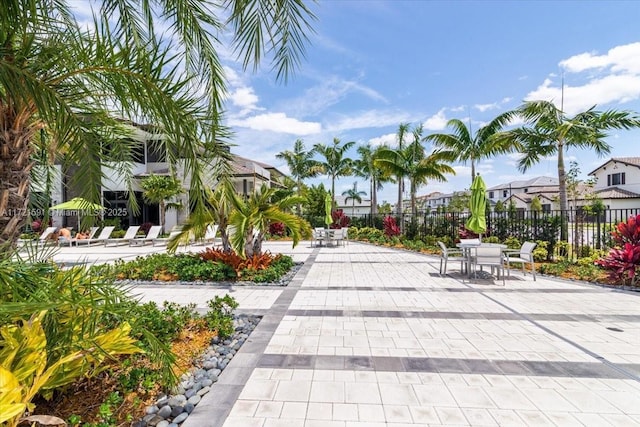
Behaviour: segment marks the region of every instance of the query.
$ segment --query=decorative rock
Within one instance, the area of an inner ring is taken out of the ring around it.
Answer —
[[[147,407],[145,411],[146,414],[155,414],[158,412],[159,408],[157,405],[154,405]]]
[[[184,407],[185,412],[189,414],[194,410],[195,406],[194,404],[187,402]]]
[[[184,407],[180,405],[181,406],[176,406],[172,408],[171,413],[171,417],[175,417],[184,412]]]
[[[170,423],[168,427],[178,427],[178,424],[176,423],[172,423],[174,422]]]
[[[202,384],[203,388],[209,386],[210,386],[214,383],[213,382],[211,379],[207,378],[202,381]]]
[[[174,406],[184,405],[184,404],[187,400],[188,399],[184,396],[186,395],[177,395],[175,396],[170,398],[168,404],[173,407]]]
[[[208,386],[206,386],[199,390],[198,389],[197,395],[201,396],[201,397],[210,391],[210,387]]]
[[[157,413],[157,415],[163,419],[165,419],[171,416],[172,411],[172,407],[168,405],[166,405],[159,409],[159,410]]]
[[[188,399],[195,395],[196,393],[197,392],[193,389],[190,389],[185,392],[184,396]]]
[[[164,420],[160,422],[155,426],[158,427],[168,427],[169,423],[168,421]]]
[[[199,395],[195,395],[188,399],[188,403],[193,403],[191,404],[196,405],[200,402],[201,398]]]
[[[151,426],[155,426],[154,427],[163,420],[160,416],[156,415],[154,415],[148,422],[147,420],[147,425]]]
[[[167,404],[168,404],[169,398],[167,395],[160,397],[156,402],[156,406],[159,407],[161,407]]]
[[[174,424],[179,424],[183,422],[189,415],[188,413],[184,412],[183,413],[174,418],[173,421]]]

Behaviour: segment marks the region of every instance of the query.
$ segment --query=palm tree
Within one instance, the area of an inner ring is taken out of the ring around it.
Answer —
[[[453,132],[449,134],[431,134],[426,137],[426,141],[432,141],[436,147],[443,148],[454,152],[458,160],[465,164],[468,160],[471,165],[471,183],[476,175],[476,166],[479,161],[483,159],[506,153],[513,150],[513,146],[508,144],[502,143],[494,137],[498,133],[506,126],[513,116],[513,112],[508,112],[500,115],[484,126],[480,127],[474,136],[469,122],[469,127],[462,120],[456,119],[452,119],[447,122],[447,126],[453,129]]]
[[[302,196],[303,179],[310,178],[317,176],[322,170],[320,163],[313,159],[314,154],[313,150],[306,151],[302,140],[299,139],[295,141],[293,151],[287,150],[276,154],[276,158],[285,160],[289,168],[291,176],[296,180],[297,195]],[[298,215],[301,215],[301,206],[300,203],[297,207]]]
[[[445,173],[455,174],[453,168],[446,163],[453,161],[454,157],[452,152],[437,150],[427,155],[422,144],[424,138],[422,137],[423,129],[420,124],[413,131],[414,140],[407,147],[394,149],[385,147],[381,150],[375,164],[385,169],[395,176],[407,177],[410,182],[411,212],[414,217],[417,213],[416,200],[416,195],[418,187],[427,183],[427,179],[435,179],[439,181],[446,181]]]
[[[244,257],[251,257],[255,254],[261,254],[264,235],[272,222],[281,222],[290,230],[294,248],[302,237],[311,233],[311,226],[303,219],[288,212],[292,207],[301,202],[301,198],[293,196],[274,201],[275,188],[270,188],[267,184],[263,184],[260,190],[251,194],[246,201],[239,196],[231,189],[227,192],[232,209],[228,224],[235,227],[235,232],[231,237],[231,245],[235,252]]]
[[[525,126],[501,133],[499,137],[503,143],[510,144],[518,148],[523,153],[518,163],[518,168],[524,172],[545,157],[556,155],[558,172],[559,188],[559,200],[561,212],[566,212],[568,207],[564,156],[565,148],[580,148],[592,150],[601,157],[610,152],[611,146],[604,140],[609,129],[628,129],[640,126],[640,118],[631,112],[611,110],[603,112],[595,111],[595,106],[570,118],[550,101],[529,101],[510,113],[522,117],[526,122]],[[568,234],[568,225],[564,220],[561,229],[561,240],[567,240]]]
[[[342,195],[345,196],[345,205],[350,199],[352,202],[352,216],[356,215],[355,214],[355,203],[356,201],[360,203],[362,202],[362,196],[366,196],[366,192],[362,191],[358,191],[357,186],[357,181],[355,181],[352,188],[343,192]]]
[[[399,217],[402,215],[403,209],[403,200],[404,180],[404,176],[399,170],[396,172],[401,174],[395,174],[398,185],[398,190],[396,210]],[[396,136],[397,141],[398,145],[397,149],[399,152],[403,150],[405,142],[405,138],[408,133],[410,129],[410,123],[400,123]]]
[[[184,173],[189,179],[193,210],[204,210],[203,169],[215,159],[224,164],[230,160],[222,142],[228,133],[221,123],[226,82],[218,54],[221,43],[218,34],[227,28],[233,35],[232,43],[245,68],[257,66],[265,52],[270,52],[279,80],[285,81],[301,58],[313,15],[303,2],[251,2],[231,0],[222,4],[187,0],[137,1],[103,0],[89,29],[74,18],[67,0],[4,0],[0,5],[0,253],[8,246],[14,246],[26,221],[32,159],[39,134],[44,132],[53,152],[62,155],[62,169],[78,168],[71,186],[79,187],[79,195],[92,202],[100,202],[101,166],[106,163],[120,165],[117,172],[131,186],[133,176],[131,159],[138,143],[131,138],[133,129],[119,118],[154,124],[153,130],[171,165],[183,158]]]
[[[143,190],[143,197],[148,203],[157,204],[159,205],[160,221],[160,225],[164,231],[165,219],[165,210],[166,212],[165,202],[170,199],[182,193],[183,191],[180,181],[172,176],[155,175],[153,174],[142,180],[140,184]]]
[[[313,151],[321,155],[325,159],[320,161],[319,162],[323,173],[327,174],[331,179],[331,194],[333,202],[333,206],[335,206],[335,179],[342,176],[347,176],[351,174],[353,161],[349,158],[345,157],[345,153],[355,144],[355,141],[347,142],[340,146],[341,142],[338,138],[334,138],[332,145],[316,144],[315,143]]]
[[[381,147],[373,149],[370,144],[365,146],[360,146],[356,149],[361,158],[354,160],[354,175],[369,179],[370,183],[371,207],[371,212],[372,218],[377,212],[377,191],[383,188],[382,182],[389,180],[389,177],[386,176],[381,168],[375,166],[375,159]]]

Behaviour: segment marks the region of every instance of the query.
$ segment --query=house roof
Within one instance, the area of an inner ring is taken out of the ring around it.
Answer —
[[[640,168],[640,157],[613,157],[602,164],[588,174],[589,175],[593,175],[600,169],[604,167],[610,163],[620,163]]]
[[[621,199],[640,198],[640,194],[616,187],[611,187],[601,190],[595,191],[599,198],[604,199]]]
[[[497,185],[487,189],[487,191],[492,191],[513,188],[511,189],[526,188],[536,187],[551,186],[558,186],[558,179],[555,177],[542,176],[538,176],[528,180],[519,180]]]

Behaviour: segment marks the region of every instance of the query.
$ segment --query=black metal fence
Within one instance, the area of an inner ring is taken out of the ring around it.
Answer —
[[[607,249],[611,247],[611,232],[618,223],[625,221],[632,216],[640,214],[640,207],[631,209],[608,209],[598,214],[592,214],[581,209],[564,211],[557,210],[540,212],[534,211],[514,210],[502,212],[490,212],[486,213],[487,231],[482,237],[497,237],[501,242],[512,236],[521,241],[532,240],[548,241],[550,250],[561,248],[566,256],[573,258],[587,256],[597,249]],[[431,237],[448,239],[452,242],[466,234],[464,225],[470,214],[466,212],[448,212],[444,213],[421,213],[414,217],[410,214],[391,215],[401,227],[403,236],[413,239],[425,239]],[[363,215],[351,218],[351,225],[359,227],[372,227],[383,230],[383,220],[386,215]],[[562,238],[563,225],[566,231],[566,238]]]

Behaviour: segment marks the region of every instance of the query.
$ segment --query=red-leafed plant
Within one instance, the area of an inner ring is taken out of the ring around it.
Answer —
[[[479,234],[476,233],[468,229],[463,225],[465,224],[461,224],[458,231],[459,237],[461,239],[472,239],[479,238]]]
[[[400,235],[400,229],[396,222],[395,218],[394,218],[390,216],[386,216],[383,221],[384,231],[385,235],[388,237],[394,237]]]
[[[614,284],[636,286],[640,272],[640,215],[630,217],[626,222],[620,222],[612,233],[612,238],[618,247],[612,249],[606,257],[596,261],[596,264],[610,271],[609,278]]]
[[[273,222],[269,224],[269,234],[273,236],[279,236],[281,237],[285,235],[285,227],[283,223],[281,222]]]
[[[350,218],[346,215],[342,209],[337,209],[332,212],[332,218],[333,222],[329,228],[336,229],[349,227],[350,223]]]

